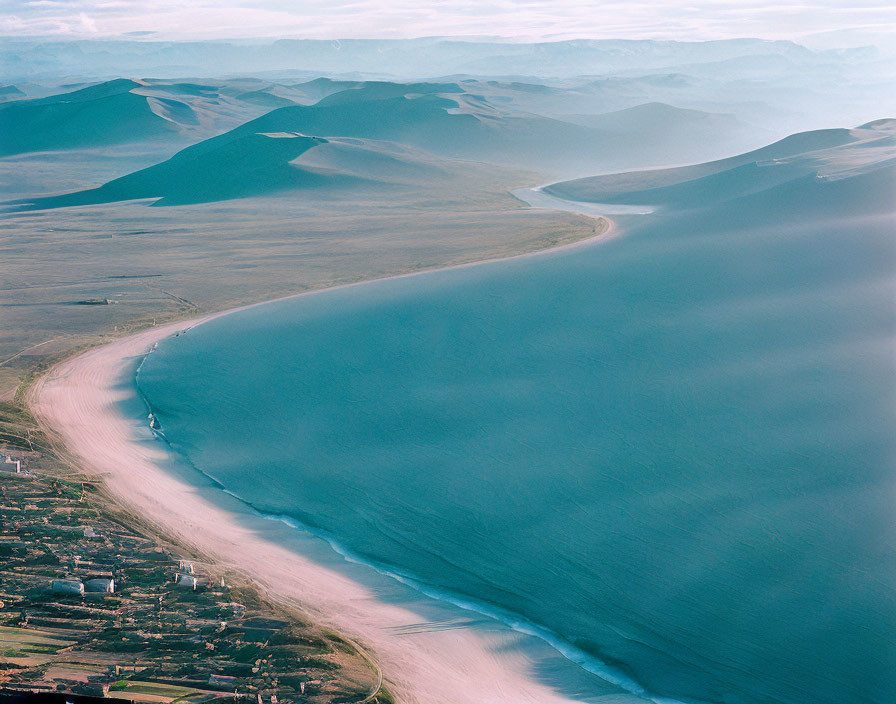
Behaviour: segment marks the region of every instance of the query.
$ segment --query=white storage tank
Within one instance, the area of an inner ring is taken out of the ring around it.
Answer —
[[[97,592],[114,593],[114,579],[104,578],[97,578],[88,580],[84,584],[84,589],[88,592]]]
[[[77,595],[83,596],[85,589],[85,585],[79,580],[60,579],[51,581],[51,591],[58,594]]]

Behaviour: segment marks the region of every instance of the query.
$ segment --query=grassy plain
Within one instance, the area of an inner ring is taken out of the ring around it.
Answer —
[[[148,325],[329,286],[532,251],[583,239],[594,233],[594,220],[574,214],[533,210],[509,194],[509,190],[538,183],[539,176],[472,162],[438,160],[445,178],[418,186],[396,185],[338,191],[317,190],[199,205],[152,207],[149,200],[17,213],[0,213],[0,250],[3,254],[4,275],[0,293],[0,399],[12,400],[19,385],[45,366],[79,349]],[[86,174],[101,170],[104,179],[130,170],[147,155],[124,154],[117,160],[91,152],[66,155],[58,169],[53,168],[55,153],[0,160],[0,184],[11,184],[24,169],[27,185],[11,192],[16,197],[65,191],[84,184]]]

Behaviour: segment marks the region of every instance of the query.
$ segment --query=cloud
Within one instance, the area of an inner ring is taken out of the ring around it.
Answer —
[[[80,26],[83,31],[89,34],[97,34],[98,30],[95,22],[85,13],[81,12],[78,16],[80,22]]]
[[[145,31],[160,39],[196,39],[285,36],[319,38],[449,36],[504,36],[531,40],[577,38],[657,38],[702,40],[746,36],[775,39],[872,26],[881,32],[896,31],[896,5],[889,0],[869,0],[857,3],[844,0],[790,1],[685,0],[606,2],[587,0],[329,0],[183,0],[0,0],[0,31],[22,35],[96,36],[117,37]]]

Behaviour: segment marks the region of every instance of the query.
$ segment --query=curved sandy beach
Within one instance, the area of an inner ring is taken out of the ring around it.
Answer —
[[[583,670],[539,638],[520,633],[491,618],[433,598],[371,568],[345,559],[318,537],[259,515],[191,469],[180,464],[154,436],[141,416],[132,377],[138,365],[155,341],[228,312],[153,328],[91,350],[56,366],[32,387],[28,402],[41,423],[57,436],[88,472],[102,477],[108,491],[131,511],[223,568],[242,571],[275,596],[298,604],[314,619],[355,638],[373,651],[390,687],[402,701],[435,704],[601,701],[644,701],[630,692],[637,688],[629,683],[624,689]],[[581,246],[596,240],[592,238],[571,246]],[[599,238],[614,230],[611,225]]]

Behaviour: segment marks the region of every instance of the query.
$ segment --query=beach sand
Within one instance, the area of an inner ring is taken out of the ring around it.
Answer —
[[[400,701],[436,704],[596,701],[617,703],[643,700],[575,665],[540,638],[518,632],[494,619],[426,595],[396,579],[339,555],[323,540],[286,523],[260,515],[175,457],[151,431],[132,380],[139,362],[158,340],[218,315],[152,328],[91,350],[56,366],[32,387],[28,402],[41,424],[57,437],[85,470],[102,478],[108,493],[136,515],[225,570],[241,571],[275,598],[297,605],[312,619],[358,640],[381,666],[388,685]]]

